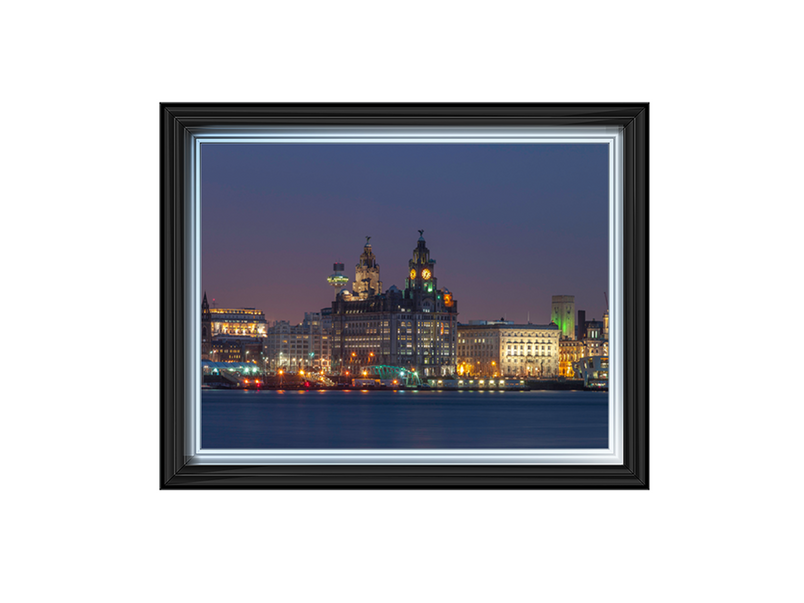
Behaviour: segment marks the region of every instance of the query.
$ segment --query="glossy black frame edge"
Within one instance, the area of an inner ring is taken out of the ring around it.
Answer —
[[[648,341],[648,217],[649,103],[489,104],[276,104],[242,103],[160,103],[160,349],[160,489],[269,489],[273,488],[352,489],[436,488],[649,489]],[[541,126],[592,125],[619,126],[624,128],[624,316],[624,462],[622,466],[590,465],[365,466],[331,465],[306,466],[290,465],[190,465],[184,453],[185,388],[183,383],[185,274],[183,205],[187,162],[185,145],[191,128],[216,125],[372,125]]]

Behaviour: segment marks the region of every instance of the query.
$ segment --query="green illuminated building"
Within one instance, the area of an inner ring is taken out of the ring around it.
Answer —
[[[551,321],[559,326],[561,339],[575,339],[575,301],[573,295],[559,295],[552,297],[552,304]]]

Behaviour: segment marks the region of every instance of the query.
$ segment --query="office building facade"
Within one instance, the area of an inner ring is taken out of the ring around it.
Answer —
[[[368,238],[356,267],[355,280],[352,293],[345,289],[340,292],[333,303],[330,319],[332,326],[332,369],[343,374],[356,375],[372,365],[394,366],[416,371],[425,376],[452,375],[456,369],[456,352],[458,307],[452,293],[445,288],[438,289],[435,260],[431,257],[422,232],[410,260],[403,290],[393,286],[383,293],[378,264]]]
[[[483,377],[518,377],[537,378],[556,377],[559,373],[559,343],[561,332],[557,325],[515,324],[503,321],[476,322],[458,326],[458,374]]]
[[[209,304],[205,293],[203,298],[201,312],[201,342],[202,360],[214,360],[212,352],[216,351],[220,356],[237,356],[236,349],[242,349],[243,355],[248,351],[250,355],[258,344],[251,340],[264,340],[267,330],[267,322],[262,311],[252,308],[211,308]],[[232,361],[245,362],[245,358]],[[243,337],[242,345],[237,343]],[[222,339],[227,339],[229,343],[224,343]],[[216,344],[215,339],[221,339]]]
[[[268,327],[264,349],[264,361],[266,370],[273,373],[282,370],[294,373],[300,370],[308,370],[330,372],[330,335],[326,319],[321,312],[305,313],[303,322],[297,325],[292,325],[287,321],[276,321]]]

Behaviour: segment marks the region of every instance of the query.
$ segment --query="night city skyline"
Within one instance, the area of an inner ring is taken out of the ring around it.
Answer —
[[[335,292],[326,281],[336,260],[344,263],[351,290],[355,265],[368,235],[380,266],[383,288],[403,287],[409,261],[421,228],[438,267],[441,285],[449,289],[460,303],[459,321],[505,318],[517,322],[549,323],[552,295],[574,295],[578,309],[586,309],[588,319],[601,319],[606,308],[604,292],[608,292],[608,146],[600,144],[404,145],[333,144],[215,145],[202,147],[202,290],[221,307],[253,307],[263,311],[267,320],[301,321],[305,312],[318,311],[332,303]]]

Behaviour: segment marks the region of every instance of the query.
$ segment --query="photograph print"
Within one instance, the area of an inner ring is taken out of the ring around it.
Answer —
[[[200,440],[204,450],[536,450],[603,449],[609,447],[610,145],[602,143],[302,143],[208,143],[200,146],[201,387]]]

